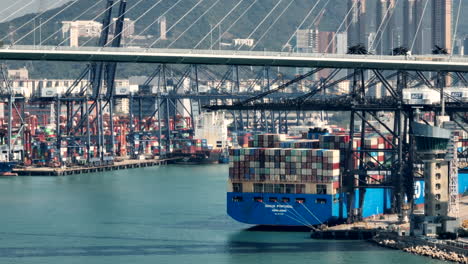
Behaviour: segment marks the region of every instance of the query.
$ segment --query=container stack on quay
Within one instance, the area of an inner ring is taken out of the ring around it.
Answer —
[[[248,133],[244,133],[236,135],[237,142],[239,146],[240,147],[245,148],[249,147],[249,141],[252,141],[253,139],[253,135],[254,134],[246,132]]]
[[[181,139],[177,140],[173,140],[174,144],[175,153],[191,154],[195,154],[195,153],[204,151],[208,151],[212,149],[212,147],[208,146],[207,141],[206,139]]]
[[[40,125],[37,116],[31,115],[25,120],[28,120],[24,135],[24,145],[19,138],[15,143],[23,146],[24,150],[23,158],[18,157],[19,160],[23,160],[25,166],[40,166],[57,167],[62,161],[83,164],[88,158],[94,158],[98,157],[97,139],[94,135],[98,132],[97,122],[92,121],[96,118],[91,116],[89,121],[93,124],[90,128],[91,140],[91,146],[88,154],[85,142],[81,142],[79,146],[69,146],[69,138],[63,136],[59,147],[57,140],[56,124]],[[157,131],[160,122],[163,126],[166,122],[164,119],[159,122],[153,118],[144,118],[142,121],[135,117],[132,121],[127,117],[121,117],[117,116],[113,117],[114,123],[114,141],[111,140],[110,125],[110,118],[109,114],[104,114],[103,119],[104,131],[105,129],[103,148],[105,153],[109,153],[113,148],[116,156],[125,158],[132,154],[132,149],[135,154],[149,156],[159,156],[179,147],[174,144],[167,148],[159,146],[159,141],[158,137],[146,132]],[[188,137],[188,132],[192,129],[190,117],[183,117],[177,116],[175,119],[171,118],[168,123],[173,129],[177,129],[179,137]],[[59,119],[59,124],[60,132],[66,131],[67,125],[65,116],[61,115]],[[193,146],[203,148],[207,148],[206,143],[199,139],[200,142],[193,142]],[[80,119],[80,113],[72,119],[72,126],[76,126]],[[135,144],[133,149],[129,143],[132,136]],[[135,134],[132,134],[130,128],[133,124]],[[86,127],[79,132],[86,134]],[[164,143],[166,139],[163,134],[161,139]],[[145,132],[142,136],[138,132]],[[63,160],[58,160],[60,156]],[[7,125],[3,122],[3,126]]]

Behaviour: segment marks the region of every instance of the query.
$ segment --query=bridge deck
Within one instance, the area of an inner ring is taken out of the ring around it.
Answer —
[[[0,49],[0,60],[33,60],[56,61],[104,61],[138,63],[198,64],[266,66],[337,68],[359,68],[389,70],[403,70],[468,72],[468,59],[458,56],[393,56],[359,55],[317,54],[272,52],[227,51],[213,50],[156,49],[128,48],[110,48],[88,47],[73,48],[68,47],[32,46],[6,46]]]

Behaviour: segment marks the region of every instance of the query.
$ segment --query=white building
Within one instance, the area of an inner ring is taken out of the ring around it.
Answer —
[[[78,21],[62,21],[62,36],[64,39],[69,38],[69,42],[71,47],[75,47],[79,46],[79,37],[88,37],[90,38],[95,37],[99,37],[102,29],[102,23],[90,20],[80,20]]]
[[[250,47],[254,46],[254,42],[255,43],[254,39],[233,39],[234,46],[245,46]]]
[[[126,18],[124,19],[123,28],[123,32],[122,36],[123,38],[127,38],[130,36],[134,35],[135,31],[135,21],[132,20],[128,18]],[[118,18],[113,18],[112,24],[110,26],[109,31],[111,35],[115,35],[115,27],[117,19]]]
[[[167,21],[165,16],[164,16],[160,18],[158,22],[160,31],[160,39],[163,40],[167,40]]]
[[[26,68],[22,68],[20,69],[14,69],[8,70],[8,78],[11,80],[28,80],[29,78],[29,72]]]
[[[347,33],[345,32],[341,32],[343,33],[337,33],[336,36],[336,53],[339,54],[346,54],[347,52],[348,47],[347,46]]]

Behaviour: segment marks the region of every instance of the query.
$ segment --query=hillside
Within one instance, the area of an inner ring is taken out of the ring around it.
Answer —
[[[278,6],[265,22],[260,25],[262,20],[279,1],[270,0],[257,0],[254,5],[225,35],[224,42],[228,42],[233,38],[247,38],[253,30],[259,25],[258,29],[251,37],[258,40],[266,30],[287,6],[291,3],[284,15],[279,18],[270,31],[258,44],[255,50],[281,50],[315,2],[308,0],[280,0]],[[97,0],[80,0],[52,19],[49,19],[62,8],[49,10],[36,19],[36,26],[41,21],[51,20],[41,28],[41,37],[39,37],[39,30],[20,41],[18,44],[28,44],[39,43],[39,39],[45,39],[51,36],[44,44],[49,45],[56,45],[62,41],[61,21],[74,20],[78,17],[82,20],[88,20],[97,17],[99,22],[103,17],[98,15],[104,10],[105,1],[81,16],[79,16],[82,12],[95,4]],[[183,0],[173,10],[166,15],[169,32],[169,40],[157,42],[156,47],[165,47],[177,37],[218,0]],[[230,0],[219,0],[212,10],[204,16],[185,33],[171,48],[193,48],[210,30],[211,25],[215,25],[239,2]],[[32,70],[32,76],[50,78],[75,77],[82,68],[82,64],[72,63],[36,63],[26,63]],[[346,0],[330,0],[325,15],[320,24],[319,28],[324,31],[336,31],[346,13]],[[153,24],[143,35],[158,35],[158,23],[152,23],[176,1],[163,1],[159,5],[136,23],[136,34],[141,33],[144,29]],[[34,29],[33,18],[37,15],[29,14],[0,25],[0,36],[8,36],[8,32],[15,29],[28,22],[26,26],[19,30],[11,37],[16,41]],[[215,41],[223,31],[233,24],[237,17],[252,4],[254,0],[243,0],[239,6],[212,34]],[[127,9],[131,9],[126,16],[135,20],[155,3],[155,0],[142,0],[140,4],[133,7],[139,0],[129,1]],[[125,77],[136,74],[143,74],[147,71],[151,71],[150,67],[142,65],[138,67],[128,65],[120,67],[119,76]],[[468,5],[465,5],[461,13],[458,36],[468,35]],[[314,18],[326,0],[321,0],[315,11],[308,19],[303,28],[310,28]],[[173,28],[174,23],[199,1],[202,3]],[[207,49],[210,45],[210,36],[198,48]],[[367,23],[371,30],[375,27],[375,20],[371,17]],[[374,8],[371,1],[368,6],[369,14],[373,13]],[[22,63],[13,63],[12,68],[26,64]],[[9,43],[11,36],[4,40]],[[95,45],[96,41],[94,40],[89,43]],[[115,14],[118,8],[114,8]]]

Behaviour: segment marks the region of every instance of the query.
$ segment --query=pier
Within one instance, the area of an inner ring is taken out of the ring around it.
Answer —
[[[31,167],[15,168],[12,172],[18,174],[18,176],[60,176],[81,174],[90,173],[127,169],[149,167],[165,165],[169,163],[174,162],[180,158],[168,158],[166,159],[158,159],[136,160],[127,160],[115,162],[112,164],[97,166],[91,166],[87,167],[83,166],[78,166],[58,168],[42,167]]]

